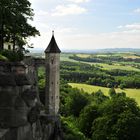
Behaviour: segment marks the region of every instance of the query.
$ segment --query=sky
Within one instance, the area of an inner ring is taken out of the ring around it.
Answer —
[[[89,50],[109,48],[140,48],[140,0],[29,0],[32,4],[31,6],[34,10],[35,15],[34,16],[34,20],[29,22],[34,26],[40,31],[41,37],[30,38],[30,43],[33,43],[35,49],[45,49],[50,41],[52,34],[52,30],[54,30],[54,34],[58,45],[61,50]]]

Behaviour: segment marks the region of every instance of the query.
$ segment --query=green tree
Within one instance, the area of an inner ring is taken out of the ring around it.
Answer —
[[[86,137],[91,138],[92,134],[91,128],[92,130],[92,124],[95,119],[99,116],[98,107],[97,105],[88,105],[90,106],[86,106],[81,112],[79,118],[79,126],[80,130],[84,133]]]
[[[32,20],[33,16],[33,9],[31,9],[31,3],[27,0],[1,0],[0,3],[0,40],[1,38],[0,45],[0,49],[3,49],[4,43],[5,42],[9,42],[13,43],[13,47],[15,50],[15,45],[17,45],[20,47],[20,51],[21,49],[27,42],[27,37],[32,36],[39,35],[39,31],[34,27],[31,26],[28,22],[28,20]]]
[[[74,89],[70,91],[72,92],[70,97],[66,98],[68,99],[65,106],[67,111],[68,111],[69,116],[70,115],[73,115],[77,117],[78,117],[82,109],[88,104],[88,100],[84,94],[85,93],[80,92],[78,89]]]
[[[105,96],[103,92],[100,90],[96,91],[98,92],[92,93],[93,98],[92,99],[90,95],[89,99],[91,99],[91,102],[95,102],[96,104],[100,104],[106,100],[110,98],[106,96]]]
[[[63,116],[61,119],[62,128],[64,136],[64,140],[87,140],[82,132],[80,132],[74,123],[75,122],[72,117],[64,118]]]
[[[135,101],[132,99],[126,97],[120,96],[116,97],[106,101],[99,107],[99,111],[102,115],[99,117],[93,122],[92,131],[93,132],[92,137],[93,140],[139,140],[140,136],[139,129],[140,131],[140,110]]]
[[[108,94],[111,96],[109,97],[114,97],[116,94],[116,92],[114,88],[110,88]]]

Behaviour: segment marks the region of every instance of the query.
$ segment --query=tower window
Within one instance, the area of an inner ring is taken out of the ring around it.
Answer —
[[[52,57],[51,62],[52,65],[54,63],[54,59]]]

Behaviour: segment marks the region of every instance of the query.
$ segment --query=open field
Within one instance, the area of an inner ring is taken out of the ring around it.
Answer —
[[[70,53],[62,53],[60,56],[60,60],[63,61],[78,62],[77,61],[69,58],[69,56],[70,56],[74,55]]]
[[[98,91],[100,88],[104,94],[107,95],[108,95],[109,88],[102,87],[98,86],[94,86],[85,84],[69,83],[69,85],[70,85],[74,88],[82,89],[86,92],[90,93]],[[122,90],[118,88],[117,87],[116,92],[125,92],[127,96],[135,99],[140,106],[140,89],[126,89]]]
[[[79,57],[86,58],[92,56],[89,54],[75,54]]]
[[[122,70],[135,71],[140,71],[140,69],[132,67],[133,66],[127,65],[123,65],[125,66],[115,63],[114,63],[111,65],[103,63],[89,63],[92,64],[98,65],[102,67],[102,69],[109,70],[118,69]]]
[[[73,54],[71,53],[62,53],[61,55],[61,59],[60,57],[61,61],[79,62],[84,63],[86,63],[92,65],[94,64],[95,65],[101,66],[101,69],[107,70],[118,69],[122,70],[135,71],[140,71],[140,69],[130,66],[131,62],[121,63],[123,62],[115,63],[114,63],[111,65],[104,63],[95,63],[89,62],[77,61],[69,58],[69,56],[73,56]],[[77,56],[82,57],[88,57],[91,55],[89,54],[76,54]],[[130,56],[130,53],[129,55],[127,54],[123,54],[126,56]],[[103,54],[103,56],[107,56],[109,55]],[[122,54],[115,54],[118,55],[124,55]],[[137,63],[132,63],[135,64]],[[127,64],[128,63],[130,64]],[[123,64],[125,65],[122,65]]]
[[[133,59],[140,58],[140,56],[138,56],[134,53],[111,53],[113,54],[108,53],[96,54],[86,54],[83,53],[79,54],[75,54],[79,57],[86,58],[91,56],[92,57],[104,57],[117,56],[125,58],[132,58]]]

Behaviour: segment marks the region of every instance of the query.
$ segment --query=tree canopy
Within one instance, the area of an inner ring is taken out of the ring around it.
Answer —
[[[15,45],[16,45],[20,48],[18,49],[22,49],[25,44],[27,44],[27,38],[31,36],[39,35],[39,31],[34,27],[28,23],[29,20],[33,20],[33,10],[31,7],[31,3],[27,0],[0,0],[0,49],[2,50],[5,42],[9,42],[13,44],[13,49],[15,49]]]

